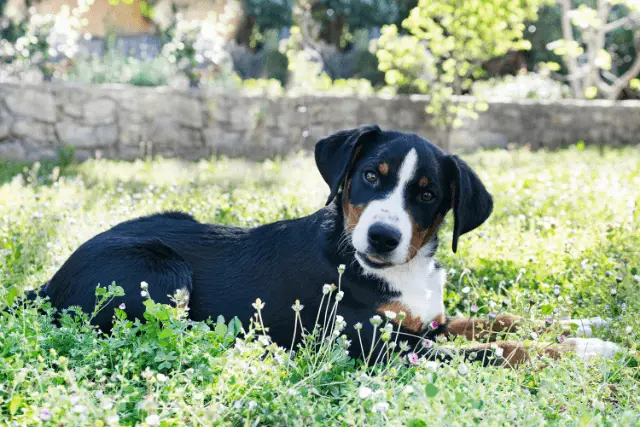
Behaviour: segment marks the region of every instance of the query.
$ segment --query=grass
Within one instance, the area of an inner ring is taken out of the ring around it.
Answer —
[[[537,360],[517,369],[485,368],[455,361],[447,367],[421,361],[396,360],[374,368],[359,365],[345,358],[338,345],[322,347],[323,358],[309,348],[300,349],[291,361],[286,350],[269,343],[255,326],[241,325],[229,318],[198,324],[185,320],[185,309],[155,305],[148,299],[146,324],[134,324],[119,317],[113,334],[105,337],[88,326],[89,316],[64,316],[61,327],[55,327],[32,307],[11,310],[0,318],[0,424],[15,425],[333,425],[572,425],[640,425],[640,379],[637,343],[640,337],[640,157],[634,149],[597,151],[575,147],[560,152],[494,151],[467,156],[496,198],[495,212],[487,223],[461,240],[459,254],[450,253],[450,218],[446,223],[437,257],[449,270],[447,301],[450,314],[468,316],[474,304],[480,317],[499,310],[519,313],[528,318],[605,316],[614,319],[609,329],[597,331],[599,337],[620,343],[627,351],[615,359],[584,362],[572,357],[557,361]],[[45,282],[80,243],[120,221],[159,210],[178,209],[190,212],[202,221],[249,226],[307,214],[322,206],[328,190],[309,158],[300,156],[280,161],[251,164],[240,161],[221,160],[186,163],[174,160],[139,161],[134,163],[100,160],[79,164],[18,165],[0,162],[0,280],[3,299],[13,301],[21,289],[33,288]],[[529,340],[554,338],[523,336]],[[102,289],[104,300],[112,294]]]

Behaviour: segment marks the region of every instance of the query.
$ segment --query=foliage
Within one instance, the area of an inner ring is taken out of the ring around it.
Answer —
[[[290,75],[287,87],[287,92],[292,95],[310,94],[317,93],[333,93],[345,95],[371,95],[374,91],[370,81],[365,79],[333,79],[323,71],[323,63],[319,61],[315,61],[309,51],[301,50],[299,44],[301,35],[297,27],[293,27],[291,33],[291,37],[289,41],[286,53],[289,59],[289,67]]]
[[[475,117],[475,108],[484,108],[484,104],[467,105],[451,103],[452,96],[462,94],[470,89],[473,77],[479,74],[483,62],[506,53],[514,49],[525,49],[530,46],[523,38],[524,22],[535,18],[539,0],[518,1],[514,0],[471,1],[449,0],[434,2],[427,0],[421,0],[402,24],[409,34],[402,37],[394,25],[384,29],[379,45],[378,56],[381,70],[385,71],[387,84],[400,91],[415,90],[429,94],[431,98],[427,111],[435,124],[445,128],[458,127],[465,116]]]
[[[525,32],[525,39],[531,44],[531,48],[527,53],[527,65],[530,70],[534,70],[539,63],[553,62],[561,65],[562,69],[562,75],[566,74],[566,68],[562,62],[562,57],[547,48],[548,44],[562,37],[561,18],[561,12],[558,6],[554,4],[544,4],[538,11],[538,19],[534,22],[529,23]]]
[[[228,74],[230,65],[230,58],[224,47],[227,35],[233,30],[231,23],[239,12],[237,3],[230,1],[225,6],[224,13],[219,17],[214,13],[209,13],[206,19],[189,21],[184,19],[180,13],[176,14],[174,24],[166,31],[171,40],[163,46],[162,54],[172,63],[176,64],[177,68],[188,78],[191,86],[195,88],[199,85],[202,73],[199,68],[208,67],[213,68],[215,74]]]
[[[466,157],[497,198],[493,216],[479,231],[466,235],[457,255],[450,252],[451,218],[446,220],[437,257],[449,271],[447,291],[448,315],[469,315],[478,305],[478,316],[483,316],[494,303],[528,318],[550,317],[552,322],[570,315],[575,318],[596,315],[614,319],[609,329],[595,331],[598,336],[618,342],[630,352],[615,359],[583,362],[574,357],[556,361],[535,359],[519,369],[500,369],[455,361],[445,367],[416,358],[394,360],[375,369],[346,360],[339,338],[322,340],[320,348],[302,347],[289,359],[289,348],[276,348],[263,333],[262,325],[214,317],[210,322],[188,322],[186,304],[171,307],[154,303],[152,294],[146,300],[146,324],[129,322],[118,308],[114,333],[105,336],[88,325],[90,315],[62,316],[60,327],[52,324],[48,303],[40,301],[0,314],[0,418],[13,425],[279,425],[521,425],[638,425],[640,402],[637,346],[640,341],[640,252],[640,196],[637,191],[640,169],[634,149],[597,151],[578,145],[558,153],[490,151]],[[131,162],[94,160],[78,165],[67,165],[61,171],[2,163],[0,167],[0,287],[3,300],[16,300],[22,288],[42,285],[81,242],[117,223],[143,214],[171,209],[183,209],[202,221],[249,226],[298,217],[322,207],[327,189],[309,157],[294,157],[288,160],[257,164],[222,159],[192,163],[162,159]],[[103,302],[119,294],[117,284],[104,283],[97,293]],[[318,297],[334,304],[337,290],[322,293],[323,284],[308,284],[318,287]],[[529,337],[543,342],[551,336]],[[305,310],[292,301],[292,310]]]
[[[262,95],[270,97],[275,96],[280,96],[284,95],[284,89],[280,80],[274,79],[249,79],[241,80],[239,79],[239,85],[243,91],[248,94]]]
[[[275,79],[281,82],[282,86],[286,84],[288,76],[288,57],[284,54],[276,50],[269,50],[264,53],[265,65],[265,74],[270,79]]]
[[[398,4],[393,0],[320,0],[318,4],[324,5],[325,15],[331,19],[344,18],[349,30],[353,31],[357,29],[369,29],[389,24],[394,22],[398,15]]]
[[[354,78],[365,79],[371,82],[371,86],[378,87],[383,86],[385,77],[383,72],[379,68],[379,61],[376,55],[368,50],[359,50],[355,55],[355,61]]]
[[[142,60],[122,55],[114,49],[107,51],[105,55],[101,56],[94,55],[86,58],[79,58],[74,61],[73,65],[68,68],[61,79],[90,84],[113,83],[121,83],[139,86],[158,86],[167,85],[172,77],[176,74],[175,67],[166,59],[161,57],[147,60]]]
[[[472,88],[473,95],[482,99],[502,99],[517,100],[528,99],[547,100],[552,101],[570,97],[570,90],[566,85],[550,78],[547,74],[527,73],[514,76],[507,76],[499,78],[474,82]]]
[[[548,48],[558,55],[562,56],[568,71],[568,78],[574,97],[591,99],[599,96],[616,101],[620,94],[640,72],[640,55],[636,55],[632,64],[629,60],[625,72],[616,74],[613,66],[615,62],[612,56],[614,48],[619,51],[619,45],[614,43],[607,46],[607,38],[623,38],[629,35],[628,31],[620,32],[621,29],[633,29],[635,33],[634,37],[636,46],[640,41],[640,13],[637,2],[622,0],[597,0],[593,6],[584,2],[577,2],[576,7],[571,0],[560,0],[562,15],[562,38],[549,43]],[[631,56],[629,51],[626,55]]]
[[[383,27],[381,36],[377,43],[377,49],[376,53],[379,61],[379,69],[385,73],[385,81],[388,87],[399,93],[427,93],[434,84],[437,77],[436,60],[428,49],[425,42],[412,35],[399,35],[397,27],[393,26]]]
[[[29,8],[29,15],[24,27],[24,34],[18,38],[12,46],[5,44],[5,56],[14,56],[18,60],[24,62],[27,66],[36,67],[41,71],[45,80],[51,80],[54,72],[55,63],[67,59],[73,58],[78,48],[77,43],[80,38],[82,29],[86,20],[83,16],[88,10],[94,0],[78,0],[77,6],[72,9],[67,5],[62,6],[59,13],[53,15],[49,14],[43,15],[37,14],[33,8]]]
[[[255,23],[260,31],[271,29],[279,30],[283,28],[287,28],[291,26],[293,22],[292,18],[293,4],[293,0],[246,0],[243,2],[246,15],[255,19]]]
[[[6,49],[6,45],[12,45],[20,36],[24,35],[26,23],[22,20],[15,19],[10,11],[8,14],[6,8],[7,4],[5,0],[1,0],[0,3],[0,61],[3,56],[2,52]]]
[[[398,5],[398,14],[395,21],[391,23],[397,27],[401,33],[405,31],[402,25],[402,23],[409,15],[412,9],[418,6],[418,0],[396,0],[396,4]]]

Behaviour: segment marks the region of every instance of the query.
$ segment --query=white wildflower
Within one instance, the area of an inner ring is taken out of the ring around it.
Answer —
[[[469,368],[463,363],[461,363],[458,368],[458,372],[461,376],[465,376],[469,374]]]
[[[366,399],[372,396],[373,394],[373,392],[369,387],[363,386],[359,388],[358,392],[360,399]]]
[[[386,402],[378,402],[373,406],[372,410],[374,413],[378,413],[378,412],[382,413],[386,412],[389,408],[389,404]]]
[[[151,414],[146,417],[145,422],[150,426],[156,426],[160,425],[160,417],[156,414]]]

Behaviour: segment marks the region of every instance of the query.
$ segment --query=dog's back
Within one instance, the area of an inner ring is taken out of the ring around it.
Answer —
[[[252,303],[258,298],[271,302],[265,312],[274,324],[289,323],[290,306],[294,299],[317,298],[322,281],[316,277],[318,287],[305,286],[314,280],[314,271],[319,273],[334,270],[328,263],[324,267],[314,242],[314,230],[322,221],[322,212],[302,219],[270,224],[253,229],[204,224],[183,213],[169,212],[144,217],[124,222],[92,238],[77,249],[40,291],[40,296],[49,296],[54,307],[62,309],[78,305],[84,312],[92,313],[95,306],[95,289],[98,284],[105,287],[114,282],[125,290],[125,296],[117,299],[98,313],[93,322],[106,332],[110,329],[114,307],[124,303],[129,319],[142,318],[144,308],[140,285],[144,281],[149,285],[148,292],[157,303],[171,303],[170,298],[180,289],[187,291],[190,296],[190,317],[194,320],[203,320],[221,314],[228,318],[237,316],[245,322],[252,317]],[[283,292],[291,293],[293,300],[283,298]]]

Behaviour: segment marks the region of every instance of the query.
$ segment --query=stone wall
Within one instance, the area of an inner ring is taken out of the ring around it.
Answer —
[[[16,160],[35,160],[54,157],[59,146],[74,145],[78,161],[97,156],[131,159],[154,155],[194,159],[219,154],[260,159],[313,147],[317,139],[338,130],[375,122],[383,128],[415,132],[441,145],[444,134],[428,126],[424,113],[426,98],[419,96],[386,98],[372,97],[367,98],[324,96],[270,98],[219,92],[173,90],[169,88],[146,88],[117,85],[86,86],[80,85],[22,85],[0,84],[0,157]],[[640,143],[640,102],[572,101],[546,103],[528,102],[491,102],[488,111],[451,134],[450,151],[468,151],[481,147],[505,147],[509,144],[529,145],[535,148],[553,148],[583,140],[588,144],[633,145]]]

